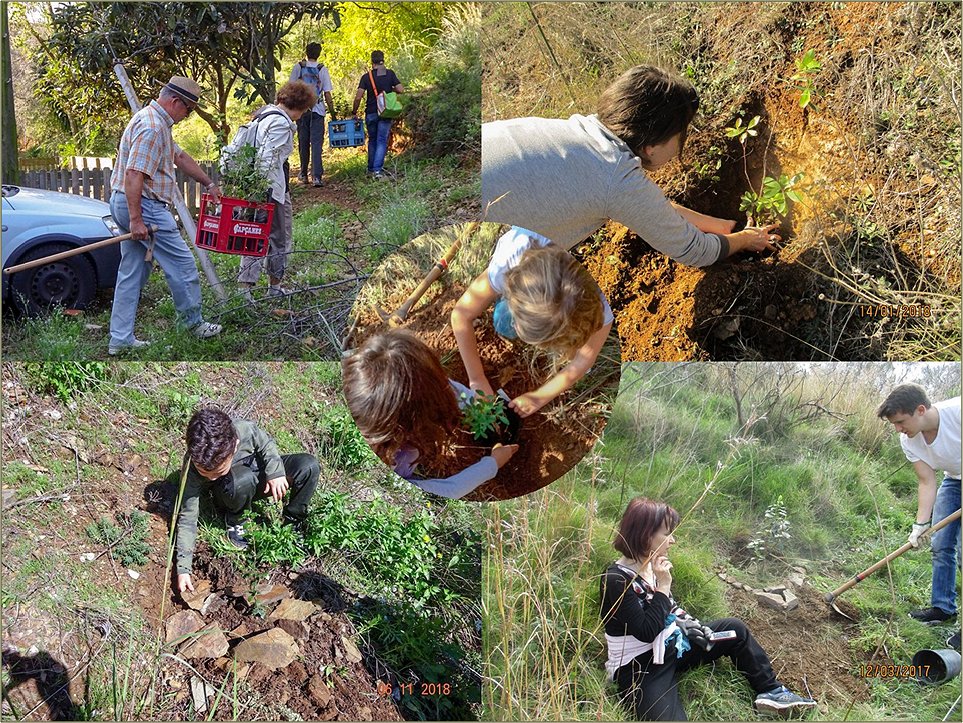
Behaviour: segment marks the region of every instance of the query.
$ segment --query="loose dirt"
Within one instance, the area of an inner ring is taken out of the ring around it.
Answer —
[[[618,364],[604,358],[605,350],[586,379],[587,391],[570,390],[560,404],[553,404],[522,420],[518,451],[493,479],[483,484],[464,498],[476,501],[488,501],[511,498],[538,490],[567,472],[592,448],[601,435],[617,390],[620,373]],[[506,340],[495,333],[489,313],[475,329],[480,354],[486,374],[495,387],[502,387],[511,398],[538,387],[549,374],[548,359],[533,359],[531,350],[524,345]],[[464,286],[453,284],[411,312],[404,326],[438,353],[450,378],[464,384],[468,381],[450,324],[451,310],[464,291]],[[424,476],[447,477],[481,459],[488,451],[476,446],[468,432],[458,430],[442,459],[431,468],[419,470]],[[372,310],[360,309],[358,329],[353,338],[356,345],[386,327]],[[403,293],[388,296],[385,307],[397,308],[404,300]]]
[[[849,638],[856,633],[856,625],[834,612],[817,591],[807,585],[793,589],[801,604],[794,610],[785,612],[760,606],[750,594],[742,590],[727,586],[725,596],[733,616],[744,620],[752,633],[769,655],[777,678],[795,692],[809,695],[820,703],[832,702],[835,707],[844,707],[855,701],[868,701],[870,692],[866,681],[858,676],[859,664],[869,662],[861,659],[850,650]],[[845,612],[856,618],[855,609],[844,601],[840,601]]]

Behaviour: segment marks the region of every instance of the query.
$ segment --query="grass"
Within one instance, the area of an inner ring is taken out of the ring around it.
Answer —
[[[640,494],[667,501],[682,513],[673,560],[673,595],[692,613],[703,620],[731,615],[721,581],[714,576],[717,564],[756,587],[781,581],[791,565],[803,564],[816,591],[826,592],[902,543],[915,505],[915,481],[891,433],[881,443],[869,429],[856,433],[858,426],[884,426],[870,414],[883,389],[897,382],[887,365],[835,365],[808,376],[788,395],[794,404],[781,427],[768,427],[766,439],[739,431],[724,365],[638,365],[623,367],[622,388],[600,448],[567,475],[534,495],[489,507],[489,545],[482,588],[487,662],[483,701],[486,717],[495,720],[622,720],[625,716],[604,676],[605,645],[599,620],[598,576],[617,556],[610,542],[628,499]],[[853,660],[866,662],[880,646],[896,663],[908,663],[916,649],[942,645],[948,630],[934,631],[907,618],[907,609],[928,605],[930,558],[924,553],[903,555],[892,565],[892,579],[882,570],[844,595],[862,614],[856,633],[843,646]],[[942,719],[957,696],[953,686],[923,689],[894,679],[870,681],[870,699],[851,707],[830,701],[815,718],[831,720]],[[687,673],[680,681],[680,695],[692,720],[753,720],[750,691],[739,673],[726,664]],[[745,543],[770,525],[764,513],[782,496],[792,537],[754,562]],[[744,402],[763,412],[776,401],[761,380],[786,371],[777,364],[752,366],[753,377],[744,377]],[[814,399],[833,399],[829,408],[845,417],[847,430],[825,414],[793,425]],[[951,396],[959,384],[959,368],[945,364],[939,395]]]

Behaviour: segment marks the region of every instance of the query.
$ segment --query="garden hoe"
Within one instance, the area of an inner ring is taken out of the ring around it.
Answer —
[[[479,224],[475,222],[467,225],[461,238],[456,239],[447,250],[442,258],[438,260],[420,284],[396,311],[389,313],[379,305],[375,304],[375,309],[382,321],[387,322],[392,329],[404,323],[410,310],[421,298],[430,286],[446,272],[450,263],[458,251],[464,239],[469,238]]]
[[[132,238],[132,232],[106,239],[41,258],[3,269],[3,273],[8,275],[40,266],[106,246]],[[154,240],[153,234],[159,229],[157,225],[148,225],[149,240],[147,244],[147,252],[145,256],[145,262],[150,262],[152,259]]]
[[[854,586],[896,558],[914,547],[910,542],[906,542],[900,547],[862,572],[857,574],[851,579],[833,591],[825,595],[824,600],[838,613],[850,619],[854,619],[840,610],[835,601],[838,596]],[[960,519],[962,510],[958,510],[939,522],[920,536],[921,539],[936,532],[951,523]]]

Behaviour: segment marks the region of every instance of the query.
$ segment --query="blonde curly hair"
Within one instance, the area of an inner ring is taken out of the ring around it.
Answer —
[[[518,264],[506,273],[504,285],[504,297],[512,314],[518,339],[532,345],[558,354],[569,360],[603,324],[603,306],[598,286],[585,268],[571,254],[559,247],[550,245],[542,248],[530,248],[524,252]]]

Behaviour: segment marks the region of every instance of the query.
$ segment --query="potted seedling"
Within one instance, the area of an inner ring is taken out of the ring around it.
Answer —
[[[509,399],[503,390],[495,395],[487,395],[479,391],[471,399],[464,392],[461,396],[465,404],[462,411],[464,425],[472,434],[473,438],[485,447],[492,447],[498,443],[511,444],[517,441],[521,425],[521,419],[517,413],[508,406]]]
[[[224,196],[256,203],[263,203],[269,198],[270,182],[262,163],[258,163],[257,150],[252,144],[245,144],[230,153],[222,154],[222,170],[220,183]],[[244,214],[245,218],[235,218],[234,220],[252,221],[263,223],[266,219],[266,210],[259,208],[238,208],[233,209],[235,214]]]

